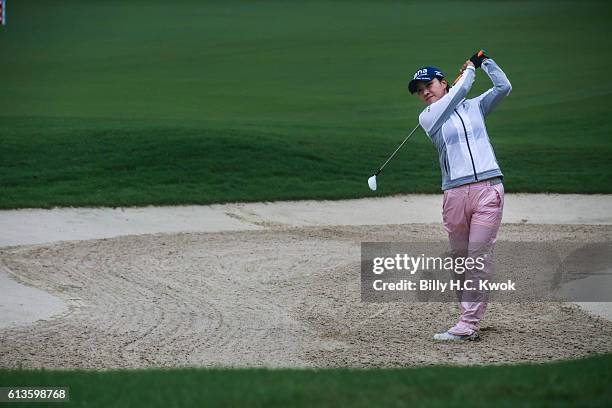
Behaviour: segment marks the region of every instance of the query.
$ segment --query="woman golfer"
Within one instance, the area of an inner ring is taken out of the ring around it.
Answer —
[[[480,290],[478,282],[492,277],[492,252],[502,217],[504,199],[503,176],[489,139],[484,120],[511,91],[511,84],[499,66],[482,52],[478,52],[464,64],[461,70],[462,74],[456,85],[450,88],[441,71],[434,67],[425,67],[417,71],[409,84],[409,91],[429,106],[419,115],[419,123],[438,150],[442,177],[444,229],[448,232],[450,250],[455,257],[482,257],[481,268],[474,267],[463,274],[455,274],[455,280],[470,281],[475,290],[467,290],[468,285],[458,292],[461,315],[458,322],[446,332],[433,335],[435,340],[477,340],[480,320],[484,317],[489,295],[486,290]],[[477,69],[481,67],[493,82],[494,87],[471,100],[466,97],[475,79]]]

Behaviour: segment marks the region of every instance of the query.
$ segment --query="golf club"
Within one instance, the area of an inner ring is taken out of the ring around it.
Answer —
[[[410,133],[395,150],[379,169],[377,170],[375,174],[368,179],[368,185],[371,190],[374,191],[377,189],[377,177],[390,160],[392,159],[399,150],[414,133],[420,126],[418,123],[417,125]]]

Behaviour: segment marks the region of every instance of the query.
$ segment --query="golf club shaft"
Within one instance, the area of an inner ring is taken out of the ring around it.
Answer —
[[[380,168],[378,170],[375,174],[377,176],[383,169],[387,164],[395,155],[406,142],[414,133],[420,126],[420,124],[418,124],[403,141],[396,149]]]

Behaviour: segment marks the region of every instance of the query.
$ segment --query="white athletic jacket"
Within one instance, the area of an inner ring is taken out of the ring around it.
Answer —
[[[459,81],[449,91],[444,97],[428,106],[419,116],[419,123],[438,150],[442,177],[442,191],[466,184],[495,177],[504,177],[497,161],[486,130],[484,119],[511,90],[511,85],[505,74],[492,59],[486,59],[482,64],[482,68],[493,82],[494,87],[474,99],[465,99],[475,79],[476,72],[472,66],[467,67]]]

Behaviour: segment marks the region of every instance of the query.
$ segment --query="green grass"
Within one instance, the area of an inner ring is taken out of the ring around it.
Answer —
[[[579,360],[537,365],[518,365],[455,367],[437,366],[416,368],[356,370],[338,369],[322,370],[206,369],[138,370],[96,372],[86,371],[15,371],[0,370],[0,386],[70,386],[71,402],[60,406],[110,407],[115,406],[146,407],[226,406],[297,407],[327,406],[334,407],[344,406],[359,407],[390,406],[451,407],[478,406],[482,407],[607,406],[612,398],[612,354]],[[25,408],[25,403],[4,405]]]
[[[290,2],[112,1],[50,1],[9,2],[8,25],[0,28],[0,65],[2,93],[0,100],[0,208],[106,205],[115,206],[316,198],[347,198],[371,196],[366,181],[415,124],[422,105],[405,90],[412,72],[424,64],[436,64],[452,78],[463,61],[479,47],[488,49],[513,82],[513,93],[486,122],[505,176],[507,192],[612,193],[612,170],[608,163],[612,153],[610,102],[612,83],[598,73],[612,64],[612,51],[604,43],[611,34],[612,3],[606,2],[498,1],[452,1],[424,9],[419,2]],[[377,195],[439,191],[440,178],[436,152],[422,132],[415,135],[382,174]],[[491,83],[480,71],[471,97],[487,89]]]

